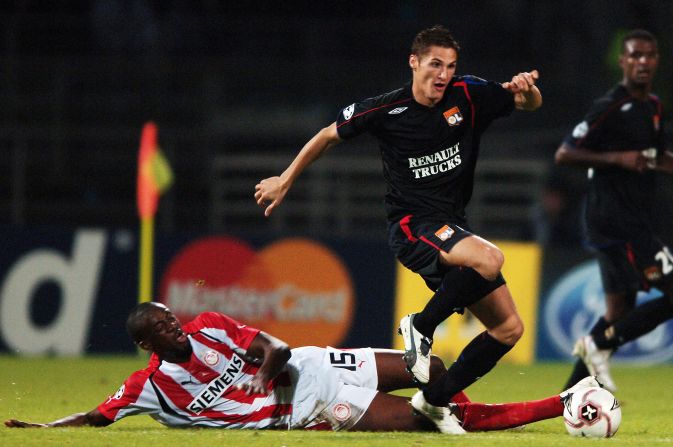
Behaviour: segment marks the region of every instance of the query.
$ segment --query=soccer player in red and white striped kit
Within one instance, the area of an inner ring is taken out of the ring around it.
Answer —
[[[400,360],[401,351],[389,350],[304,347],[291,350],[286,343],[264,332],[242,324],[223,314],[207,311],[183,326],[167,307],[158,303],[142,303],[131,312],[127,321],[128,332],[139,347],[152,352],[148,367],[131,374],[115,394],[87,413],[77,413],[49,423],[34,423],[11,419],[4,422],[9,427],[107,426],[127,416],[146,414],[165,425],[175,427],[214,427],[234,429],[313,429],[379,431],[440,431],[451,434],[462,434],[466,431],[506,429],[562,415],[565,400],[573,392],[582,387],[598,385],[591,376],[563,393],[542,400],[502,404],[481,404],[471,402],[463,392],[453,396],[451,405],[442,408],[440,414],[421,414],[410,407],[408,398],[385,393],[393,390],[414,387],[413,381]],[[441,359],[432,356],[431,381],[446,371]]]

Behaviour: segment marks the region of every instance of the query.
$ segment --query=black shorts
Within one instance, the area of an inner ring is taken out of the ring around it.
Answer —
[[[597,255],[604,291],[608,293],[631,293],[641,290],[647,291],[652,286],[663,283],[673,281],[673,253],[661,240],[649,233],[644,233],[627,243],[618,244],[597,248]]]
[[[446,273],[453,268],[464,268],[460,266],[446,266],[440,262],[440,251],[448,252],[460,241],[472,235],[471,232],[453,223],[432,221],[416,221],[410,215],[397,222],[389,225],[389,244],[399,261],[406,267],[421,276],[427,285],[433,292],[438,289]],[[464,306],[470,305],[504,284],[505,280],[501,274],[494,281],[489,281],[477,274],[472,276],[470,290],[465,298]]]

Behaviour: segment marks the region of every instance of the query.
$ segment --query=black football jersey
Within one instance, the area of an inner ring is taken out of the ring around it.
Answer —
[[[629,241],[629,237],[641,231],[651,231],[653,219],[657,217],[658,179],[662,174],[650,170],[640,173],[629,171],[616,167],[603,167],[589,169],[589,185],[586,210],[587,235],[590,242],[598,246]],[[653,149],[658,155],[664,152],[664,135],[662,121],[662,107],[658,98],[652,94],[647,100],[640,100],[630,95],[624,86],[618,85],[594,103],[585,117],[564,140],[569,146],[597,151],[625,151]]]
[[[472,194],[474,171],[478,154],[481,134],[495,118],[510,114],[514,106],[513,95],[498,83],[484,80],[471,76],[456,76],[450,82],[441,101],[432,107],[421,105],[414,100],[410,84],[391,92],[354,103],[342,109],[337,118],[337,132],[342,139],[348,139],[367,131],[378,140],[383,162],[383,174],[388,186],[385,200],[387,216],[390,222],[395,222],[410,214],[416,218],[465,223],[465,208]]]

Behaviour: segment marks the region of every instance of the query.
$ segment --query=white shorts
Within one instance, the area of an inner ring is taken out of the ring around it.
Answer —
[[[290,428],[330,428],[334,430],[347,430],[353,427],[362,417],[377,394],[378,379],[374,352],[371,348],[349,349],[303,347],[292,350],[292,357],[289,363],[299,366],[299,372],[295,397],[293,404],[293,421]]]

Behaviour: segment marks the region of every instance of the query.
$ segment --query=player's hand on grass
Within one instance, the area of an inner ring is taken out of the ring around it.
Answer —
[[[5,426],[12,428],[32,428],[55,427],[64,427],[95,426],[99,426],[100,427],[109,425],[114,422],[108,419],[100,413],[99,409],[94,409],[86,413],[76,413],[48,423],[34,423],[13,419],[5,420]]]
[[[265,208],[264,214],[267,218],[272,212],[282,201],[288,189],[282,181],[280,177],[277,176],[261,180],[255,187],[255,192],[254,196],[257,203],[260,207]]]
[[[9,419],[4,422],[5,426],[12,428],[39,428],[48,427],[48,424],[43,424],[27,422],[14,419]]]

